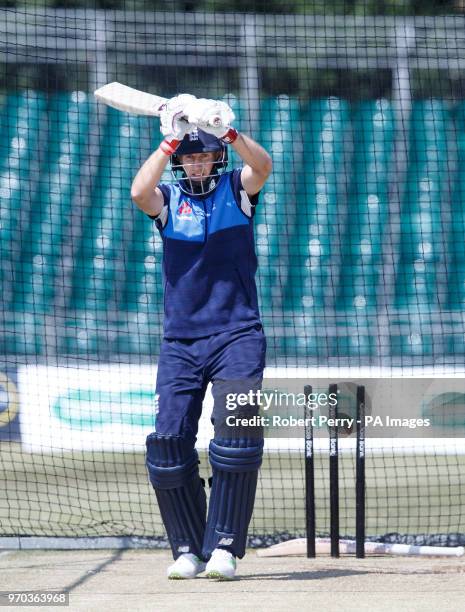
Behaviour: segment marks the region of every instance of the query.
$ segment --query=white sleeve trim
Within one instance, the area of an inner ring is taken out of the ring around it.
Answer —
[[[154,219],[157,221],[160,221],[163,228],[165,227],[168,220],[168,206],[165,204],[162,209],[158,216]]]
[[[241,200],[240,205],[241,209],[245,215],[251,218],[253,213],[253,208],[254,208],[250,201],[249,197],[245,190],[241,190],[240,192]]]

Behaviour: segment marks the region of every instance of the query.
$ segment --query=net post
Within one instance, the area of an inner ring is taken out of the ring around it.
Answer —
[[[356,453],[356,558],[365,558],[365,497],[366,493],[365,476],[365,386],[357,386],[357,401],[356,414],[357,430]]]
[[[304,388],[304,393],[306,398],[304,412],[305,423],[304,427],[305,435],[305,483],[306,505],[306,527],[307,549],[307,558],[315,558],[316,554],[316,530],[315,507],[314,467],[314,453],[312,412],[309,407],[309,398],[312,392],[312,386],[307,384]]]
[[[339,548],[339,486],[338,463],[338,430],[337,425],[329,426],[329,443],[330,497],[330,545],[332,557],[339,557],[340,553]],[[338,388],[338,384],[329,384],[329,419],[338,419],[338,408],[337,404]],[[332,403],[331,398],[334,394],[336,401]]]

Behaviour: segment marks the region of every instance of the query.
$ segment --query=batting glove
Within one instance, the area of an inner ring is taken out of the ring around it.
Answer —
[[[186,106],[186,112],[189,118],[189,122],[193,123],[203,131],[211,134],[229,144],[237,138],[237,131],[231,125],[235,118],[234,113],[228,104],[224,102],[208,99],[196,99]]]
[[[191,132],[196,126],[188,121],[187,122],[185,108],[196,99],[195,96],[188,94],[181,94],[168,100],[161,111],[160,118],[160,130],[166,140],[170,141],[175,140],[181,141],[187,133]]]

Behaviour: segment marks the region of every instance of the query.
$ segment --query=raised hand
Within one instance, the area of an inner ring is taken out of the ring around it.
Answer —
[[[235,118],[235,116],[229,105],[222,101],[200,98],[202,99],[196,99],[190,102],[185,109],[188,117],[189,122],[194,124],[203,131],[211,134],[220,139],[224,138],[231,129],[231,125]]]
[[[195,96],[188,94],[180,94],[168,100],[164,106],[160,115],[160,131],[167,140],[182,140],[186,134],[190,132],[196,127],[193,123],[188,121],[187,117],[186,108],[196,100]]]

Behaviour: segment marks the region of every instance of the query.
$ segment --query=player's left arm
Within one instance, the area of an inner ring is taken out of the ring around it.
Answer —
[[[195,124],[204,131],[213,135],[234,148],[245,164],[241,172],[241,179],[242,185],[247,194],[252,196],[258,193],[264,185],[272,170],[272,160],[269,154],[256,142],[250,137],[240,133],[233,127],[235,116],[230,106],[222,101],[206,99],[195,99],[186,107],[185,112],[189,117],[189,121]],[[219,125],[214,125],[219,118]]]
[[[272,170],[272,159],[265,149],[250,137],[240,132],[237,137],[231,145],[241,158],[245,164],[241,172],[241,179],[242,185],[247,194],[251,196],[257,194],[263,187]]]

